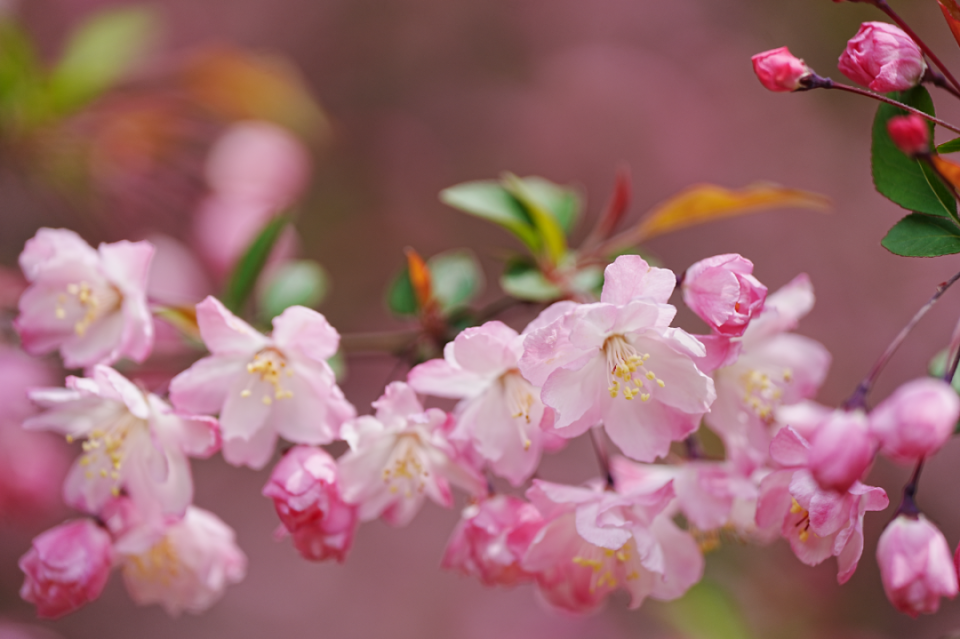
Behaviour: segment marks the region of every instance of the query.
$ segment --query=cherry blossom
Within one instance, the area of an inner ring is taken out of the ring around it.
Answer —
[[[871,432],[879,441],[883,454],[902,464],[913,464],[939,450],[952,435],[960,418],[960,399],[951,385],[941,380],[929,378],[921,378],[904,384],[871,411],[869,418]]]
[[[687,269],[682,286],[684,302],[718,334],[732,337],[742,335],[751,319],[762,311],[767,290],[752,274],[753,263],[737,254],[724,254],[698,261]]]
[[[885,592],[890,602],[899,610],[913,617],[938,612],[941,597],[954,598],[958,592],[957,568],[951,557],[951,552],[942,532],[922,514],[915,515],[901,514],[889,523],[880,537],[877,547],[877,559]]]

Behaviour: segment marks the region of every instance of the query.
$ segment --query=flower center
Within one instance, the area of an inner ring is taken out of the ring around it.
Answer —
[[[802,517],[793,525],[797,530],[799,540],[804,543],[809,539],[810,531],[810,525],[809,512],[800,505],[795,498],[793,498],[790,513],[795,515],[799,515]]]
[[[181,562],[169,537],[165,535],[163,539],[142,554],[128,557],[123,566],[124,575],[143,581],[157,582],[168,587],[181,573]]]
[[[259,381],[269,384],[273,389],[272,395],[265,393],[260,400],[266,405],[270,405],[275,400],[293,398],[293,392],[288,389],[284,389],[281,383],[283,377],[293,377],[294,371],[288,367],[285,359],[281,353],[272,348],[268,348],[256,354],[251,362],[247,364],[247,371],[253,378],[254,383],[259,376]],[[241,397],[247,398],[253,394],[249,386],[241,391]]]
[[[651,357],[649,353],[641,354],[627,341],[623,335],[614,335],[607,338],[602,348],[605,356],[610,385],[608,388],[611,398],[615,398],[622,393],[625,399],[631,400],[638,395],[642,401],[649,401],[651,392],[645,391],[645,379],[649,384],[650,390],[655,385],[661,388],[665,387],[665,382],[657,377],[647,364]]]
[[[111,492],[114,496],[120,495],[121,474],[131,434],[138,429],[148,430],[147,422],[124,410],[122,414],[113,421],[92,430],[82,444],[84,453],[79,462],[81,466],[86,468],[85,476],[88,480],[107,479],[112,483]],[[67,436],[68,443],[73,440],[72,436]]]
[[[794,376],[790,368],[784,368],[779,380],[765,372],[753,369],[743,375],[742,380],[744,387],[743,402],[764,421],[769,424],[773,422],[775,409],[779,406],[784,391],[783,386],[792,382]]]
[[[83,337],[91,325],[101,316],[118,308],[122,301],[122,295],[112,285],[97,292],[86,280],[66,285],[66,293],[61,293],[57,299],[57,304],[54,311],[57,319],[67,320],[68,316],[74,323],[74,331],[77,336]]]
[[[612,589],[617,587],[620,583],[620,579],[631,581],[639,578],[640,574],[635,565],[631,565],[631,561],[635,556],[635,545],[632,538],[618,550],[605,549],[591,544],[585,544],[584,552],[572,558],[572,562],[576,565],[590,568],[593,573],[591,580],[590,592],[594,593],[598,588],[608,587]]]
[[[417,436],[410,434],[400,435],[382,472],[383,482],[389,485],[390,494],[402,493],[407,498],[411,498],[417,493],[422,493],[425,489],[425,483],[430,474]]]
[[[524,418],[524,423],[515,423],[525,450],[529,450],[532,444],[523,425],[529,425],[531,421],[530,413],[536,399],[533,386],[521,376],[518,370],[513,369],[501,375],[500,380],[511,417],[515,419]]]

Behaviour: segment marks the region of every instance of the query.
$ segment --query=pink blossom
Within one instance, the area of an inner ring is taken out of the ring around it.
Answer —
[[[754,71],[763,86],[773,92],[786,92],[795,91],[802,86],[801,81],[812,73],[802,59],[797,58],[791,54],[787,47],[781,47],[777,49],[765,51],[752,56]]]
[[[799,319],[809,312],[814,302],[812,287],[806,275],[800,275],[766,299],[763,312],[750,323],[740,341],[741,347],[739,358],[731,365],[717,369],[713,374],[716,385],[717,399],[705,417],[706,422],[723,439],[729,458],[740,466],[747,475],[766,463],[776,416],[781,406],[793,404],[812,397],[824,380],[831,360],[829,352],[819,343],[811,339],[786,332],[795,329]]]
[[[87,518],[64,523],[41,534],[33,540],[32,547],[19,561],[19,567],[27,575],[19,595],[25,600],[36,605],[38,617],[56,618],[75,610],[99,597],[106,584],[112,564],[111,538],[107,532]]]
[[[890,602],[899,610],[915,618],[921,613],[930,614],[937,612],[941,597],[954,598],[958,592],[957,568],[952,558],[950,549],[941,531],[922,515],[901,514],[889,523],[879,539],[877,547],[877,559],[885,592]]]
[[[357,525],[356,508],[342,501],[338,486],[338,471],[336,461],[322,449],[300,445],[289,450],[275,467],[268,482],[262,491],[264,495],[272,499],[282,523],[278,533],[291,535],[295,546],[302,556],[310,560],[321,561],[332,558],[342,562],[350,548]]]
[[[330,443],[338,434],[341,424],[355,415],[355,409],[344,397],[326,360],[336,353],[340,336],[321,314],[301,306],[290,307],[273,320],[274,331],[271,337],[266,337],[232,314],[215,298],[209,297],[196,307],[200,332],[211,355],[200,360],[172,380],[170,387],[171,401],[179,409],[198,414],[220,413],[224,458],[231,464],[262,468],[272,456],[278,435],[303,445]]]
[[[753,263],[737,254],[724,254],[701,260],[687,269],[682,286],[684,302],[718,334],[732,337],[742,335],[751,319],[762,311],[767,290],[752,274]]]
[[[168,526],[160,537],[140,546],[129,542],[117,547],[118,559],[127,589],[132,599],[140,605],[158,603],[172,616],[178,616],[182,612],[200,613],[212,606],[223,594],[228,585],[238,583],[245,577],[246,557],[236,544],[234,531],[216,516],[205,510],[190,505],[182,519]]]
[[[143,508],[155,507],[165,514],[180,516],[192,500],[193,485],[187,456],[207,457],[220,447],[216,421],[210,418],[174,414],[168,405],[156,396],[143,391],[110,367],[94,366],[90,378],[67,377],[66,388],[41,389],[31,393],[31,398],[47,411],[27,420],[23,426],[28,429],[49,430],[65,435],[69,441],[83,438],[83,454],[74,464],[64,484],[64,499],[72,506],[90,513],[98,513],[108,500],[124,491]]]
[[[27,432],[13,425],[0,425],[0,522],[28,522],[47,516],[61,508],[61,487],[70,462],[67,448],[63,442],[50,434]]]
[[[32,354],[44,354],[59,349],[67,368],[91,366],[100,363],[112,363],[126,356],[140,363],[150,354],[153,342],[153,325],[146,298],[147,279],[154,248],[148,243],[123,241],[111,244],[101,244],[96,251],[71,230],[42,228],[26,245],[20,256],[20,266],[31,285],[20,299],[20,313],[15,324],[25,349]]]
[[[707,356],[704,346],[688,333],[669,326],[676,309],[664,302],[672,291],[673,274],[663,269],[651,269],[639,256],[625,256],[608,266],[601,302],[573,307],[557,319],[530,332],[524,342],[524,353],[519,364],[520,372],[532,383],[542,385],[542,403],[556,411],[554,426],[558,434],[571,439],[602,422],[608,434],[626,455],[643,462],[666,454],[671,442],[684,438],[696,429],[715,396],[712,380],[698,369],[693,359]]]
[[[951,385],[941,380],[929,378],[921,378],[902,385],[893,394],[878,405],[870,414],[870,428],[873,435],[879,440],[882,452],[899,463],[912,464],[938,451],[952,435],[960,418],[960,399]]]
[[[900,28],[891,24],[879,22],[867,22],[862,24],[856,35],[850,39],[844,52],[840,57],[838,66],[841,72],[853,81],[880,93],[884,93],[909,89],[919,84],[926,69],[926,64],[919,46]]]
[[[830,413],[816,428],[810,441],[810,452],[807,465],[813,476],[822,488],[842,493],[847,492],[854,483],[861,479],[872,462],[877,450],[875,439],[871,436],[866,415],[862,410],[837,410]]]
[[[383,396],[373,404],[376,416],[362,416],[344,424],[340,435],[350,444],[350,451],[339,459],[341,493],[345,501],[357,505],[360,521],[368,521],[381,516],[392,525],[403,526],[409,523],[421,507],[425,496],[445,507],[452,506],[451,482],[476,496],[486,492],[486,484],[483,478],[458,452],[449,440],[453,419],[440,409],[432,408],[424,410],[412,389],[401,381],[387,385]]]
[[[470,442],[478,454],[489,463],[494,473],[508,478],[515,487],[521,484],[533,473],[539,463],[545,437],[542,427],[552,421],[552,412],[545,409],[540,399],[540,391],[523,377],[517,367],[523,351],[523,336],[499,321],[491,321],[481,326],[465,329],[445,348],[444,359],[432,360],[417,366],[409,373],[408,382],[416,392],[442,397],[462,398],[456,409],[456,427],[450,438]]]
[[[521,562],[535,536],[543,525],[542,517],[536,507],[518,498],[506,495],[496,495],[467,506],[448,543],[442,562],[442,567],[477,577],[486,586],[509,586],[533,580],[533,575],[522,568]]]
[[[910,114],[903,116],[894,116],[887,121],[887,129],[891,139],[900,151],[910,156],[927,153],[930,151],[930,128],[926,120],[917,114]]]

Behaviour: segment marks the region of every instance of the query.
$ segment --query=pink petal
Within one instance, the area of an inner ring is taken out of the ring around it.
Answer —
[[[228,355],[253,354],[269,345],[269,340],[245,322],[231,313],[221,302],[212,296],[208,297],[196,307],[198,325],[205,344],[214,355]]]
[[[676,277],[673,272],[667,269],[652,267],[639,255],[622,255],[605,268],[603,289],[601,295],[601,302],[622,305],[636,299],[645,299],[660,303],[667,303],[676,286]]]
[[[323,315],[313,310],[300,306],[293,306],[284,310],[282,314],[273,319],[273,339],[280,349],[290,353],[298,352],[318,362],[324,362],[338,351],[340,334],[331,326]]]

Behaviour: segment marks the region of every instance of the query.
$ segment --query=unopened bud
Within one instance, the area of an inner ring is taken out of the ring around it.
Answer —
[[[840,57],[838,65],[841,72],[853,81],[877,92],[883,93],[906,90],[918,85],[926,69],[926,64],[919,46],[903,31],[897,26],[881,22],[868,22],[862,24],[858,32],[848,43],[844,52]]]
[[[873,459],[876,446],[868,428],[867,418],[864,412],[859,410],[850,411],[838,410],[831,413],[817,428],[812,437],[809,459],[809,468],[817,482],[823,489],[844,493],[863,476]]]
[[[887,129],[891,139],[899,150],[911,157],[929,152],[930,148],[929,126],[922,116],[913,114],[902,116],[896,116],[890,119],[887,124]]]
[[[960,398],[950,384],[938,379],[922,378],[904,384],[870,413],[870,429],[881,445],[881,451],[895,461],[907,464],[912,464],[934,453],[942,447],[953,433],[960,415]]]
[[[812,72],[803,61],[790,53],[787,47],[783,47],[755,54],[752,58],[754,70],[762,85],[770,91],[779,92],[790,92],[801,88],[801,79],[811,76]]]

